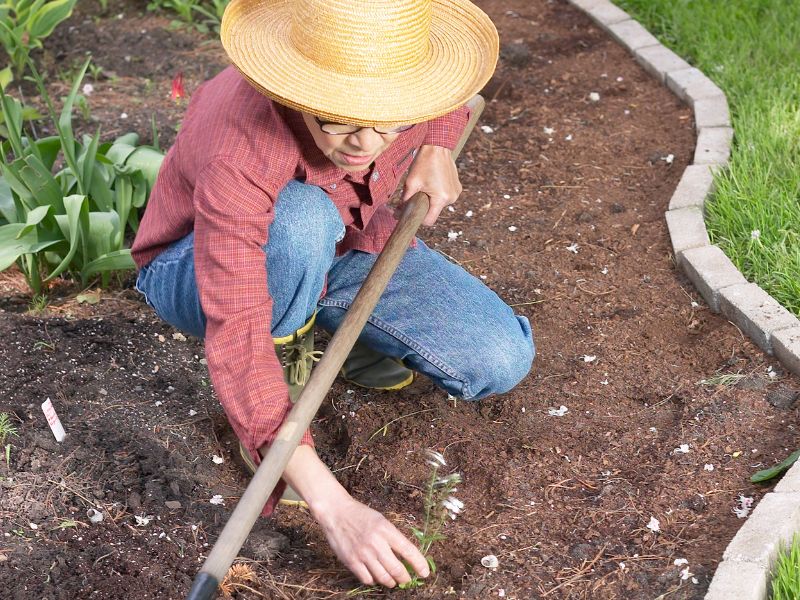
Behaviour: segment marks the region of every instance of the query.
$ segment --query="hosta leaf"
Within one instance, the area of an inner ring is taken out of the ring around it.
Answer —
[[[71,14],[77,0],[53,0],[38,8],[33,13],[30,22],[30,36],[35,39],[44,38],[50,35],[58,24],[67,19]]]
[[[779,475],[790,468],[800,457],[800,450],[797,450],[790,455],[782,462],[768,469],[762,470],[757,472],[751,476],[750,481],[756,483],[767,481]]]

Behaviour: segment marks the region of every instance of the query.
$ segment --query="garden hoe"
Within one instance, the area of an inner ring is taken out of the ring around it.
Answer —
[[[429,208],[429,197],[420,191],[408,201],[394,230],[364,282],[342,323],[333,336],[321,360],[315,367],[303,391],[281,427],[275,439],[266,451],[258,468],[194,581],[186,600],[209,600],[215,597],[217,587],[228,571],[300,441],[329,390],[401,259],[413,239]],[[483,98],[477,95],[467,103],[470,108],[470,119],[453,153],[454,159],[458,156],[485,105]]]

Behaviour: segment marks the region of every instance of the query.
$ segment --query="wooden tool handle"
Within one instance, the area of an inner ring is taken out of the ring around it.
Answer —
[[[405,204],[401,217],[330,342],[322,358],[314,368],[309,381],[266,452],[256,472],[234,510],[196,578],[186,600],[208,600],[212,598],[252,528],[270,494],[278,482],[289,460],[325,397],[400,261],[428,211],[430,198],[422,192],[418,192]],[[471,111],[469,122],[453,153],[455,160],[483,109],[484,100],[476,95],[468,104]]]

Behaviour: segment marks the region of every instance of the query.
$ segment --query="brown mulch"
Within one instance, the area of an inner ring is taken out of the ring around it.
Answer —
[[[353,495],[388,515],[405,532],[421,518],[425,447],[438,449],[465,479],[458,493],[467,509],[444,529],[448,540],[433,548],[439,572],[426,587],[404,593],[413,598],[701,599],[726,545],[744,521],[732,513],[740,495],[758,500],[771,488],[748,483],[749,475],[794,451],[799,382],[707,306],[675,266],[662,213],[695,147],[691,111],[642,70],[625,51],[563,0],[479,1],[499,27],[503,49],[497,74],[484,92],[490,104],[459,161],[464,195],[423,238],[486,282],[533,324],[538,353],[532,373],[513,392],[476,403],[454,401],[423,379],[398,394],[373,393],[336,383],[314,426],[320,453]],[[10,438],[10,464],[0,459],[0,586],[9,598],[182,598],[246,484],[233,439],[209,383],[201,342],[184,338],[159,321],[129,288],[129,279],[94,304],[77,303],[75,286],[63,281],[42,313],[31,313],[17,274],[0,274],[0,411],[10,414],[20,434]],[[171,29],[167,18],[143,12],[144,2],[118,1],[103,15],[88,2],[48,40],[43,57],[55,97],[65,88],[55,66],[78,64],[89,50],[104,70],[90,99],[93,117],[80,126],[91,132],[100,124],[107,137],[134,129],[148,139],[153,114],[165,145],[171,142],[185,106],[169,100],[170,80],[182,70],[189,93],[226,63],[217,45],[195,31]],[[308,513],[281,508],[273,519],[260,521],[241,554],[256,580],[235,579],[230,589],[239,598],[341,598],[359,585],[336,561]],[[38,405],[51,398],[69,435],[63,444],[54,442]],[[87,509],[102,509],[103,523],[90,524]],[[492,553],[500,567],[487,570],[479,560]],[[398,592],[374,591],[368,597],[385,598]],[[224,506],[208,502],[221,494]],[[660,531],[647,528],[654,516]]]

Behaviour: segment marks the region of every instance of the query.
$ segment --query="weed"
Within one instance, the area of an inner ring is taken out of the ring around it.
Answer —
[[[31,299],[29,305],[28,312],[35,314],[41,314],[47,309],[49,302],[48,297],[44,294],[34,294]]]
[[[742,374],[719,374],[706,379],[701,380],[697,383],[701,385],[712,386],[732,386],[737,384],[742,379],[746,378],[746,375]]]
[[[7,439],[11,436],[17,436],[18,432],[15,426],[11,422],[8,414],[3,411],[0,415],[0,445],[6,444]]]

